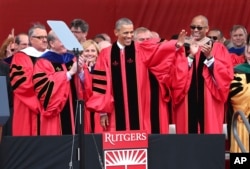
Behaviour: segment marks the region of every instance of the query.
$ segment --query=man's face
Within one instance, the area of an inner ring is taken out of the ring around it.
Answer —
[[[27,47],[28,47],[29,43],[29,40],[27,35],[19,35],[20,43],[18,44],[14,44],[17,46],[15,47],[16,51],[17,51],[21,50]]]
[[[30,41],[31,45],[32,46],[39,51],[43,52],[44,51],[46,50],[48,46],[47,39],[47,31],[43,29],[37,28],[38,29],[34,29],[33,35],[30,37]]]
[[[148,40],[152,38],[152,35],[150,31],[145,31],[147,32],[141,32],[137,33],[136,37],[134,39],[135,41],[140,43],[146,40]]]
[[[208,32],[209,28],[205,20],[201,17],[195,17],[192,21],[190,25],[191,32],[191,36],[196,40],[198,41],[204,38],[205,37],[207,32]]]
[[[215,42],[222,42],[222,38],[220,38],[220,32],[212,30],[213,31],[209,31],[207,35],[207,36]]]
[[[246,40],[246,36],[242,28],[241,28],[237,29],[238,30],[232,32],[231,35],[231,41],[233,44],[233,45],[237,47],[241,47],[245,45]]]
[[[58,38],[56,38],[56,39],[50,42],[51,49],[57,53],[59,54],[63,54],[67,52],[67,50]]]
[[[131,43],[132,42],[134,29],[132,24],[130,25],[122,25],[120,29],[118,30],[113,31],[115,32],[115,36],[117,36],[118,40],[119,43],[124,46],[129,46]]]
[[[77,27],[71,27],[71,31],[80,43],[83,43],[85,40],[86,42],[87,32],[82,32],[82,29],[81,31],[80,27],[75,28]]]

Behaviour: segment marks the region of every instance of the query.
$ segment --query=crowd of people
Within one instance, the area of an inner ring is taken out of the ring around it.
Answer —
[[[4,128],[3,135],[22,136],[53,135],[75,134],[81,131],[78,124],[79,118],[83,117],[83,133],[102,133],[108,131],[118,131],[143,130],[150,134],[169,134],[169,124],[175,124],[177,134],[223,134],[223,123],[230,125],[233,113],[241,109],[245,114],[246,118],[250,119],[250,113],[248,103],[250,99],[248,86],[250,81],[250,38],[245,27],[241,25],[233,25],[230,34],[230,39],[226,39],[220,29],[210,28],[208,19],[202,15],[197,15],[190,21],[190,36],[185,29],[170,39],[163,39],[155,32],[145,27],[134,28],[133,22],[127,18],[121,18],[115,23],[114,32],[117,39],[113,41],[107,33],[100,33],[92,38],[88,38],[89,24],[81,19],[75,19],[69,24],[69,28],[83,48],[82,52],[78,54],[67,50],[53,30],[47,31],[44,25],[39,23],[35,24],[25,33],[14,35],[14,29],[3,43],[0,49],[0,75],[7,78],[11,116]],[[247,150],[249,153],[249,134],[239,118],[239,125],[240,135]],[[231,152],[237,152],[241,151],[231,136]],[[82,100],[84,104],[81,108],[84,115],[78,116],[78,100]]]

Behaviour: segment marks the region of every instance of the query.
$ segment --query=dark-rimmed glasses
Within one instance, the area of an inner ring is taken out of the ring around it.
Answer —
[[[47,36],[31,36],[34,38],[41,40],[46,39],[47,41]]]
[[[213,39],[211,40],[215,41],[219,38],[216,36],[208,36],[208,38]]]
[[[70,32],[78,34],[83,33],[85,32],[74,30],[73,30]]]
[[[194,30],[197,28],[199,30],[201,30],[206,27],[191,25],[190,25],[190,27],[193,31]]]

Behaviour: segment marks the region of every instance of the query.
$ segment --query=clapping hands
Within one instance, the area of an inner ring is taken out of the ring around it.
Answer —
[[[196,56],[194,55],[198,52],[199,48],[199,45],[197,41],[192,38],[191,40],[190,38],[190,54],[194,56]]]
[[[201,50],[204,54],[206,57],[207,58],[211,57],[211,52],[213,43],[211,40],[201,46]]]

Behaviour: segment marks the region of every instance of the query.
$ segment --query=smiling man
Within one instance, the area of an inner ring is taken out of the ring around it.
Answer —
[[[133,130],[144,130],[150,133],[152,132],[151,123],[151,105],[149,72],[149,68],[163,86],[162,90],[168,89],[172,65],[177,53],[182,51],[176,50],[176,41],[160,44],[155,41],[146,41],[142,43],[133,42],[134,28],[132,21],[127,18],[121,18],[116,23],[114,33],[118,40],[109,47],[102,50],[97,60],[93,74],[93,95],[87,102],[87,107],[92,110],[102,113],[100,122],[104,130],[110,131]],[[160,133],[164,132],[168,134],[168,115],[165,114],[161,119],[164,125],[159,130]],[[164,96],[166,100],[170,100],[167,91]]]
[[[34,136],[39,134],[39,124],[38,122],[39,118],[39,114],[41,110],[40,104],[36,96],[34,89],[34,85],[32,81],[33,72],[34,68],[34,64],[39,57],[47,50],[47,32],[45,26],[40,24],[35,24],[30,28],[28,32],[29,40],[31,46],[21,50],[14,54],[11,62],[10,69],[10,74],[11,84],[13,91],[14,102],[13,113],[13,136]]]
[[[209,29],[208,21],[206,17],[202,15],[198,15],[193,18],[190,25],[191,33],[189,43],[185,45],[186,57],[184,58],[177,58],[178,65],[176,71],[176,80],[172,83],[174,84],[172,92],[173,98],[173,120],[176,124],[176,129],[178,134],[185,133],[195,133],[218,134],[222,134],[224,115],[224,104],[226,101],[228,96],[230,84],[233,77],[233,68],[231,62],[231,58],[223,44],[215,42],[213,45],[212,40],[205,36]]]
[[[245,27],[241,25],[233,25],[232,29],[231,27],[230,36],[230,42],[227,47],[229,52],[232,53],[234,53],[238,55],[243,55],[245,50],[245,46],[247,38],[247,31]]]

